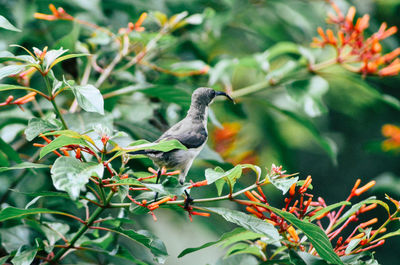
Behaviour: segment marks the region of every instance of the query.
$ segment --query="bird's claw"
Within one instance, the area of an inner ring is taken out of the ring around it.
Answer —
[[[193,199],[185,189],[186,198],[184,202],[184,208],[185,210],[189,210],[194,200]]]

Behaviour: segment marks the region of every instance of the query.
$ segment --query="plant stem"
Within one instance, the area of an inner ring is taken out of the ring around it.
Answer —
[[[217,201],[224,200],[229,200],[236,197],[241,194],[242,194],[247,191],[251,190],[259,186],[265,185],[270,183],[267,180],[266,182],[262,182],[253,184],[250,186],[246,188],[231,194],[228,194],[223,196],[208,198],[201,199],[197,199],[193,200],[193,203],[201,203]],[[110,204],[110,207],[115,208],[128,207],[132,204],[130,203],[114,203]],[[182,204],[186,201],[182,200],[177,200],[175,201],[169,201],[164,204],[168,205]]]
[[[55,263],[71,248],[75,246],[74,245],[77,241],[88,229],[94,222],[97,218],[104,210],[104,209],[108,207],[111,200],[114,194],[115,193],[111,190],[102,206],[103,207],[98,207],[92,214],[89,219],[77,232],[71,240],[69,245],[65,248],[61,249],[54,257],[51,261]]]
[[[50,98],[50,100],[57,115],[60,119],[62,123],[63,127],[63,129],[68,129],[68,127],[55,101],[55,99],[52,95],[52,90],[49,79],[47,76],[43,76],[45,81],[46,86],[48,91],[48,94]]]
[[[266,80],[259,83],[245,87],[235,91],[232,93],[232,97],[235,98],[243,96],[249,94],[254,93],[258,91],[268,87],[271,85],[270,82],[271,81]]]

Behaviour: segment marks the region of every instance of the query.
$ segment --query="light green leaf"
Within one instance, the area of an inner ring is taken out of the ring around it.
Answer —
[[[227,183],[232,189],[233,191],[233,188],[237,180],[241,177],[242,173],[242,165],[238,165],[226,172],[224,172],[221,168],[217,168],[214,170],[210,169],[206,169],[205,174],[206,179],[208,185],[212,183],[216,182],[217,189],[219,196],[222,192],[222,190],[224,183]],[[223,180],[224,182],[221,181]]]
[[[363,240],[365,237],[361,238],[359,238],[351,240],[348,244],[348,246],[347,246],[345,251],[346,255],[349,255],[354,249],[355,248],[357,247],[361,240]]]
[[[328,206],[326,207],[325,207],[317,212],[316,213],[316,214],[309,218],[311,219],[308,220],[313,221],[319,217],[327,212],[329,212],[334,209],[343,205],[351,205],[351,203],[347,201],[341,201],[343,202],[339,202]]]
[[[69,145],[76,145],[85,146],[90,148],[90,146],[86,141],[81,138],[71,137],[63,135],[61,135],[55,139],[47,145],[41,149],[40,154],[40,159],[44,157],[47,154],[61,147]]]
[[[13,90],[26,90],[34,92],[39,92],[38,90],[28,87],[14,85],[4,84],[0,84],[0,92],[4,91]]]
[[[21,32],[21,30],[12,25],[5,17],[0,15],[0,28],[2,28],[13,31],[20,32]]]
[[[25,225],[20,225],[16,226],[5,228],[0,229],[1,243],[2,247],[9,253],[10,253],[15,250],[17,250],[20,246],[25,245],[29,245],[29,241],[30,231]],[[1,216],[1,211],[0,214]]]
[[[325,105],[322,100],[322,97],[328,92],[329,88],[329,83],[323,78],[319,76],[314,76],[310,79],[306,80],[298,80],[286,86],[289,95],[293,100],[295,104],[302,108],[303,112],[310,117],[317,117],[328,111]]]
[[[34,168],[38,169],[43,168],[48,168],[52,167],[50,165],[40,164],[33,163],[29,162],[23,162],[21,163],[11,167],[0,167],[0,172],[2,172],[10,170],[25,169],[30,168]]]
[[[71,157],[63,157],[58,158],[55,162],[51,170],[51,175],[54,185],[57,190],[66,191],[70,196],[73,200],[77,199],[80,193],[80,190],[84,188],[89,179],[93,175],[97,175],[100,179],[103,177],[104,169],[104,165],[92,162],[87,162],[89,163],[82,162],[75,158]]]
[[[276,243],[280,238],[279,234],[277,230],[273,225],[255,217],[238,211],[224,208],[212,207],[208,207],[204,208],[210,211],[218,214],[222,216],[225,220],[229,221],[256,233],[261,234],[268,238],[272,241]]]
[[[92,85],[88,84],[89,85],[79,86],[71,86],[71,88],[77,100],[80,107],[89,112],[96,112],[101,114],[104,115],[104,101],[102,96],[100,92],[97,88]]]
[[[43,224],[41,228],[49,242],[49,245],[52,246],[61,238],[60,234],[63,235],[67,234],[70,228],[68,224],[64,223],[50,222],[43,222]]]
[[[50,70],[55,60],[63,54],[69,50],[65,50],[61,47],[60,49],[56,50],[50,50],[46,52],[44,59],[44,63],[46,71]]]
[[[277,189],[281,190],[283,194],[286,194],[292,185],[298,181],[298,177],[289,178],[279,177],[281,176],[274,177],[270,177],[268,174],[268,178],[271,184],[275,186]]]
[[[9,65],[0,68],[0,80],[8,76],[15,75],[23,71],[26,67],[26,65]]]
[[[188,248],[182,251],[178,256],[178,258],[182,257],[193,252],[203,249],[216,244],[222,244],[226,246],[233,243],[245,240],[253,240],[265,236],[262,234],[257,233],[250,231],[249,231],[241,227],[238,227],[231,231],[223,234],[217,241],[209,242],[202,245],[198,247],[192,248]]]
[[[61,129],[61,128],[60,124],[55,124],[55,122],[52,122],[48,119],[43,119],[37,118],[35,117],[30,120],[26,129],[25,130],[25,134],[28,141],[31,141],[41,133],[44,133],[48,131],[53,131]]]
[[[11,261],[13,264],[14,265],[30,265],[34,259],[37,253],[37,249],[33,249],[29,250],[21,251],[22,247],[20,247],[14,257]]]
[[[177,140],[173,139],[174,140],[164,140],[157,143],[148,143],[136,145],[132,147],[122,149],[125,151],[132,152],[144,150],[154,150],[158,151],[167,152],[176,149],[181,149],[185,150],[188,149]]]
[[[260,258],[264,258],[265,256],[262,251],[258,246],[254,245],[249,245],[249,243],[244,243],[240,242],[242,243],[238,243],[230,247],[226,252],[225,257],[227,257],[240,254],[251,254]]]
[[[63,61],[68,59],[80,57],[85,56],[89,56],[89,54],[67,54],[69,55],[65,55],[58,58],[54,60],[51,64],[48,69],[50,70],[55,65]]]

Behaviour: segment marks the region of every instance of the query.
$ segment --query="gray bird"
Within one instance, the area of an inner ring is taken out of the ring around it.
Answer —
[[[185,118],[174,125],[160,136],[155,142],[159,142],[163,140],[171,140],[176,139],[187,148],[187,150],[177,149],[166,152],[147,150],[142,154],[144,154],[149,157],[158,168],[156,183],[158,183],[161,173],[161,168],[164,167],[168,169],[180,170],[179,179],[180,184],[184,183],[187,174],[193,162],[205,145],[208,137],[207,127],[208,113],[208,106],[212,103],[216,96],[222,95],[233,101],[233,100],[229,95],[224,92],[220,92],[206,87],[200,87],[195,90],[192,95],[190,107]],[[187,192],[185,191],[188,198],[190,198]],[[157,198],[158,194],[156,194],[155,201]]]

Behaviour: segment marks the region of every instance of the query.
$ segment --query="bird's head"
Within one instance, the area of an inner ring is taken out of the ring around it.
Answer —
[[[192,103],[194,102],[201,105],[208,106],[213,101],[216,96],[224,96],[228,98],[229,100],[233,101],[233,100],[229,95],[224,92],[216,91],[213,89],[205,87],[200,87],[195,90],[192,95]]]

